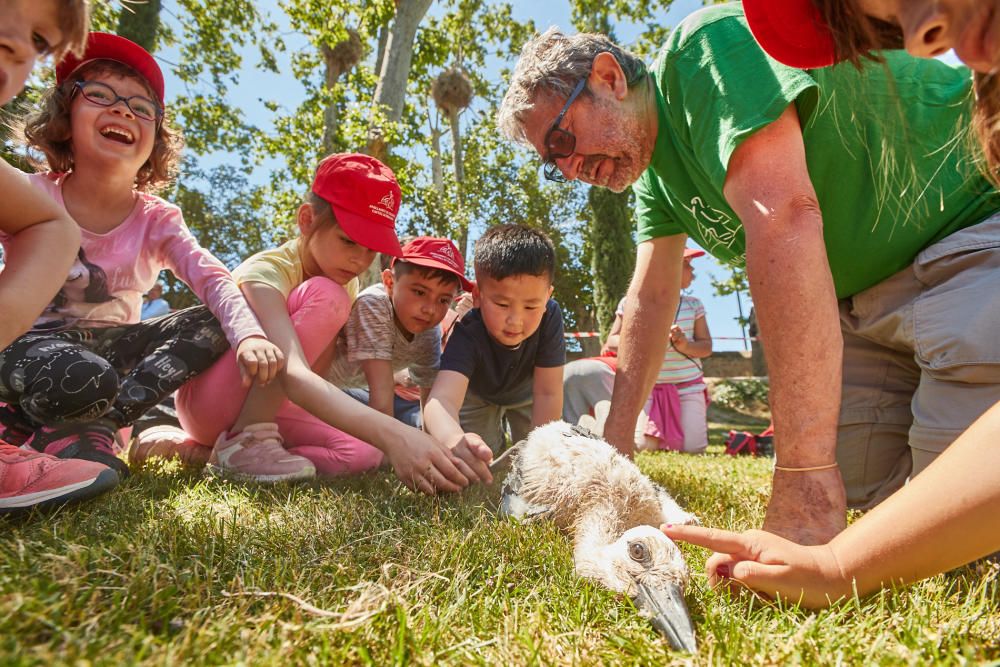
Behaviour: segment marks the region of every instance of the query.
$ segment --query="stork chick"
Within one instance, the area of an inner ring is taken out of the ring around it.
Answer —
[[[689,575],[679,548],[656,527],[663,523],[682,524],[697,523],[697,518],[681,509],[666,490],[650,481],[631,461],[588,430],[558,421],[534,429],[511,453],[511,468],[504,485],[500,512],[520,519],[547,518],[573,537],[575,570],[579,576],[592,579],[614,591],[629,595],[675,649],[693,652],[696,647],[694,632],[683,594]]]

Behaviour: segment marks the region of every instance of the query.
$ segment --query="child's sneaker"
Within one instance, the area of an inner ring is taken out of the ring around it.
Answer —
[[[230,437],[226,431],[220,434],[214,446],[208,465],[208,470],[214,474],[261,482],[274,482],[307,479],[315,476],[315,467],[308,459],[289,453],[282,445],[283,440],[278,430],[277,424],[271,423],[250,424],[241,432]]]
[[[24,444],[34,431],[34,427],[28,423],[20,409],[13,405],[6,403],[0,403],[0,440],[16,447],[19,447]]]
[[[35,507],[49,507],[92,498],[113,488],[119,481],[119,476],[115,470],[96,462],[77,460],[64,460],[42,453],[23,449],[4,443],[0,443],[0,515],[27,511]]]
[[[117,471],[121,478],[129,476],[129,467],[117,456],[118,446],[115,430],[109,425],[96,423],[72,424],[67,423],[54,426],[44,426],[35,430],[30,438],[24,443],[23,447],[32,449],[64,459],[83,459],[103,464]]]
[[[155,457],[167,460],[178,459],[184,467],[203,468],[208,461],[212,451],[210,447],[201,445],[191,438],[181,429],[175,426],[164,424],[147,428],[134,438],[130,447],[128,457],[130,466],[138,466]]]

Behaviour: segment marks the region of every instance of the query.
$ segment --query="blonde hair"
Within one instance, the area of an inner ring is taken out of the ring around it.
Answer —
[[[80,56],[84,53],[88,36],[90,20],[90,10],[88,0],[61,0],[57,3],[58,11],[58,24],[63,38],[60,43],[53,45],[52,52],[55,62],[59,61],[67,52],[71,52],[75,55]]]
[[[112,60],[99,60],[80,67],[62,83],[48,89],[42,94],[38,109],[15,126],[15,135],[24,147],[43,153],[45,160],[39,160],[28,153],[28,161],[37,169],[46,169],[56,172],[70,172],[74,166],[72,147],[71,106],[77,81],[85,80],[88,75],[109,74],[136,79],[142,82],[151,98],[156,97],[144,78],[130,67]],[[168,117],[164,116],[158,123],[151,155],[136,174],[135,188],[142,191],[155,192],[168,186],[177,175],[184,138],[180,131],[170,125]]]

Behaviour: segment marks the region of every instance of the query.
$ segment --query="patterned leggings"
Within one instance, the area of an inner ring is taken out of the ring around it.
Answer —
[[[136,324],[101,328],[77,328],[53,332],[31,332],[20,337],[0,353],[0,400],[19,407],[25,418],[36,425],[49,425],[65,422],[109,421],[118,429],[127,426],[193,376],[207,368],[230,347],[219,323],[203,304]]]

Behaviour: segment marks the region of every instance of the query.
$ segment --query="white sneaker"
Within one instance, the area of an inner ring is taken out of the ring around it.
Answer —
[[[261,482],[272,482],[308,479],[315,476],[315,467],[308,459],[290,453],[282,446],[283,440],[275,423],[259,423],[249,425],[241,432],[230,438],[227,432],[221,433],[217,439],[208,462],[208,470],[214,474]]]

